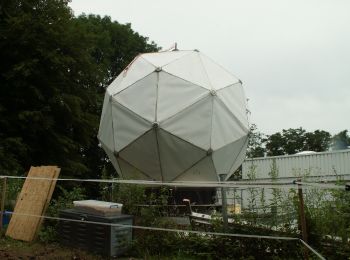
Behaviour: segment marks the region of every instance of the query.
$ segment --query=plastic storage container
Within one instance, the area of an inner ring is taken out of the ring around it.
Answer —
[[[112,216],[116,215],[121,214],[121,212],[123,204],[118,203],[101,201],[95,200],[82,200],[80,201],[73,201],[74,208],[77,212],[79,211],[80,212],[98,216]]]
[[[106,256],[118,256],[124,253],[128,248],[132,240],[132,230],[131,226],[133,222],[133,217],[129,215],[103,216],[99,216],[78,212],[74,209],[69,209],[65,210],[61,210],[59,216],[62,218],[83,221],[81,222],[77,222],[65,220],[60,220],[59,225],[59,231],[60,241],[63,245],[71,247],[83,249],[98,254]],[[108,224],[112,223],[120,225],[128,225],[126,226],[117,226],[103,225],[95,223],[88,223],[88,221]]]

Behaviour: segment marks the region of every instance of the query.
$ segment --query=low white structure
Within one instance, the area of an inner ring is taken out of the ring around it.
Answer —
[[[326,179],[333,179],[337,177],[349,179],[350,175],[350,150],[340,150],[335,151],[312,153],[305,153],[292,155],[276,156],[247,159],[242,163],[242,179],[247,180],[251,178],[249,176],[253,170],[256,180],[266,180],[271,179],[271,170],[274,164],[278,172],[277,176],[278,180],[293,179],[297,177],[305,177]]]
[[[306,152],[293,155],[276,156],[247,159],[242,163],[242,181],[249,181],[253,177],[253,181],[260,182],[269,182],[273,181],[286,183],[291,182],[289,188],[293,187],[292,182],[300,177],[309,181],[334,181],[338,179],[346,180],[350,180],[350,149],[325,152]],[[266,188],[262,187],[254,189],[245,188],[245,189],[234,188],[227,189],[227,203],[232,206],[244,209],[249,207],[254,196],[254,203],[257,208],[262,207],[261,194],[264,193],[264,206],[269,206],[274,197],[273,192],[273,188]],[[218,189],[217,194],[218,203],[221,204],[221,193]],[[289,186],[285,186],[286,189],[281,189],[283,196],[287,194]]]

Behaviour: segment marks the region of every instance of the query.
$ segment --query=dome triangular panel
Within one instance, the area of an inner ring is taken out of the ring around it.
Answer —
[[[115,150],[118,152],[119,151],[149,130],[152,126],[151,123],[145,120],[130,110],[126,108],[120,104],[114,101],[112,108],[114,135]]]
[[[162,177],[159,158],[159,153],[157,143],[156,133],[153,129],[149,131],[130,144],[122,150],[119,154],[121,158],[137,169],[142,169],[143,172],[153,179],[158,181],[162,181]]]
[[[165,121],[160,126],[160,127],[173,134],[205,150],[210,149],[210,144],[212,112],[212,99],[210,95],[198,101]]]
[[[128,179],[137,180],[152,180],[152,178],[148,176],[144,173],[138,169],[137,169],[124,160],[120,158],[117,159],[118,163],[120,166],[121,171],[126,175]]]
[[[159,148],[163,178],[164,181],[171,181],[195,164],[201,159],[206,156],[206,151],[199,148],[161,129],[158,132],[158,138]],[[181,156],[186,153],[189,156]]]
[[[215,167],[218,174],[229,174],[234,161],[235,161],[247,139],[247,135],[238,140],[227,145],[213,152],[213,162]]]
[[[246,140],[242,147],[241,148],[238,155],[233,163],[233,164],[229,172],[232,174],[233,173],[238,169],[244,160],[246,155],[246,151],[248,144],[248,138],[246,138]],[[229,175],[227,175],[226,178],[226,180],[231,176]]]
[[[113,152],[115,149],[114,139],[113,126],[112,110],[112,106],[110,103],[106,106],[106,110],[104,115],[102,119],[101,118],[100,126],[98,134],[98,138],[103,145],[106,147],[111,151]]]
[[[146,119],[151,122],[155,122],[155,116],[157,93],[157,73],[152,73],[140,80],[135,83],[122,91],[113,97],[116,101],[126,107],[132,111],[136,114]]]
[[[164,72],[159,73],[158,92],[158,98],[157,113],[158,121],[163,121],[197,101],[210,92],[187,81],[181,79]]]
[[[150,53],[143,54],[142,57],[154,66],[157,67],[162,67],[182,57],[191,53],[190,51],[174,51],[170,52]]]
[[[163,70],[173,75],[183,79],[197,85],[207,89],[211,89],[212,88],[208,77],[202,63],[198,52],[192,52],[192,53],[183,57],[182,58],[170,63],[162,68]]]
[[[203,54],[200,54],[200,57],[204,66],[206,72],[208,76],[210,82],[213,88],[213,89],[217,90],[239,82],[239,79],[238,79],[230,73],[225,70],[219,65],[214,62]]]
[[[242,85],[239,83],[232,85],[224,88],[217,91],[217,95],[220,99],[230,110],[240,122],[248,128],[248,121],[246,111],[246,99],[244,94]]]
[[[218,181],[218,176],[212,172],[215,172],[215,168],[213,164],[212,160],[210,156],[207,156],[201,160],[196,164],[185,172],[176,178],[174,181],[205,181],[211,181],[215,182]]]
[[[114,153],[109,148],[103,144],[101,144],[101,146],[106,153],[109,159],[116,170],[118,174],[122,174],[120,166],[116,158],[115,157]]]
[[[214,151],[241,138],[248,133],[248,128],[247,130],[230,111],[223,102],[217,98],[214,98],[213,109],[212,129],[211,142],[211,146]]]
[[[155,67],[153,66],[148,62],[144,59],[142,57],[138,56],[131,62],[127,68],[122,71],[120,75],[114,80],[108,88],[109,94],[114,95],[118,93],[136,82],[142,79],[151,73],[155,71]]]

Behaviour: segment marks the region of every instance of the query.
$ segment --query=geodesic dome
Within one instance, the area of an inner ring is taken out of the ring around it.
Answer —
[[[241,81],[198,51],[177,51],[141,54],[134,59],[128,66],[110,85],[106,91],[98,136],[101,144],[118,173],[125,179],[141,179],[163,181],[219,181],[219,174],[226,174],[226,179],[241,165],[245,156],[249,130],[246,112],[246,101]]]

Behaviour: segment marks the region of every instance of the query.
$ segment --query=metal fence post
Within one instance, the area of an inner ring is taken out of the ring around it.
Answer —
[[[227,208],[227,204],[226,189],[223,187],[221,187],[222,203],[222,208],[223,224],[224,232],[227,232],[228,228],[228,223]],[[226,175],[224,174],[220,174],[220,181],[223,182],[224,182]]]
[[[1,196],[1,204],[0,211],[1,209],[0,220],[0,231],[2,231],[3,227],[3,219],[5,207],[6,196],[7,182],[7,178],[6,177],[2,178],[3,180],[3,182]]]

